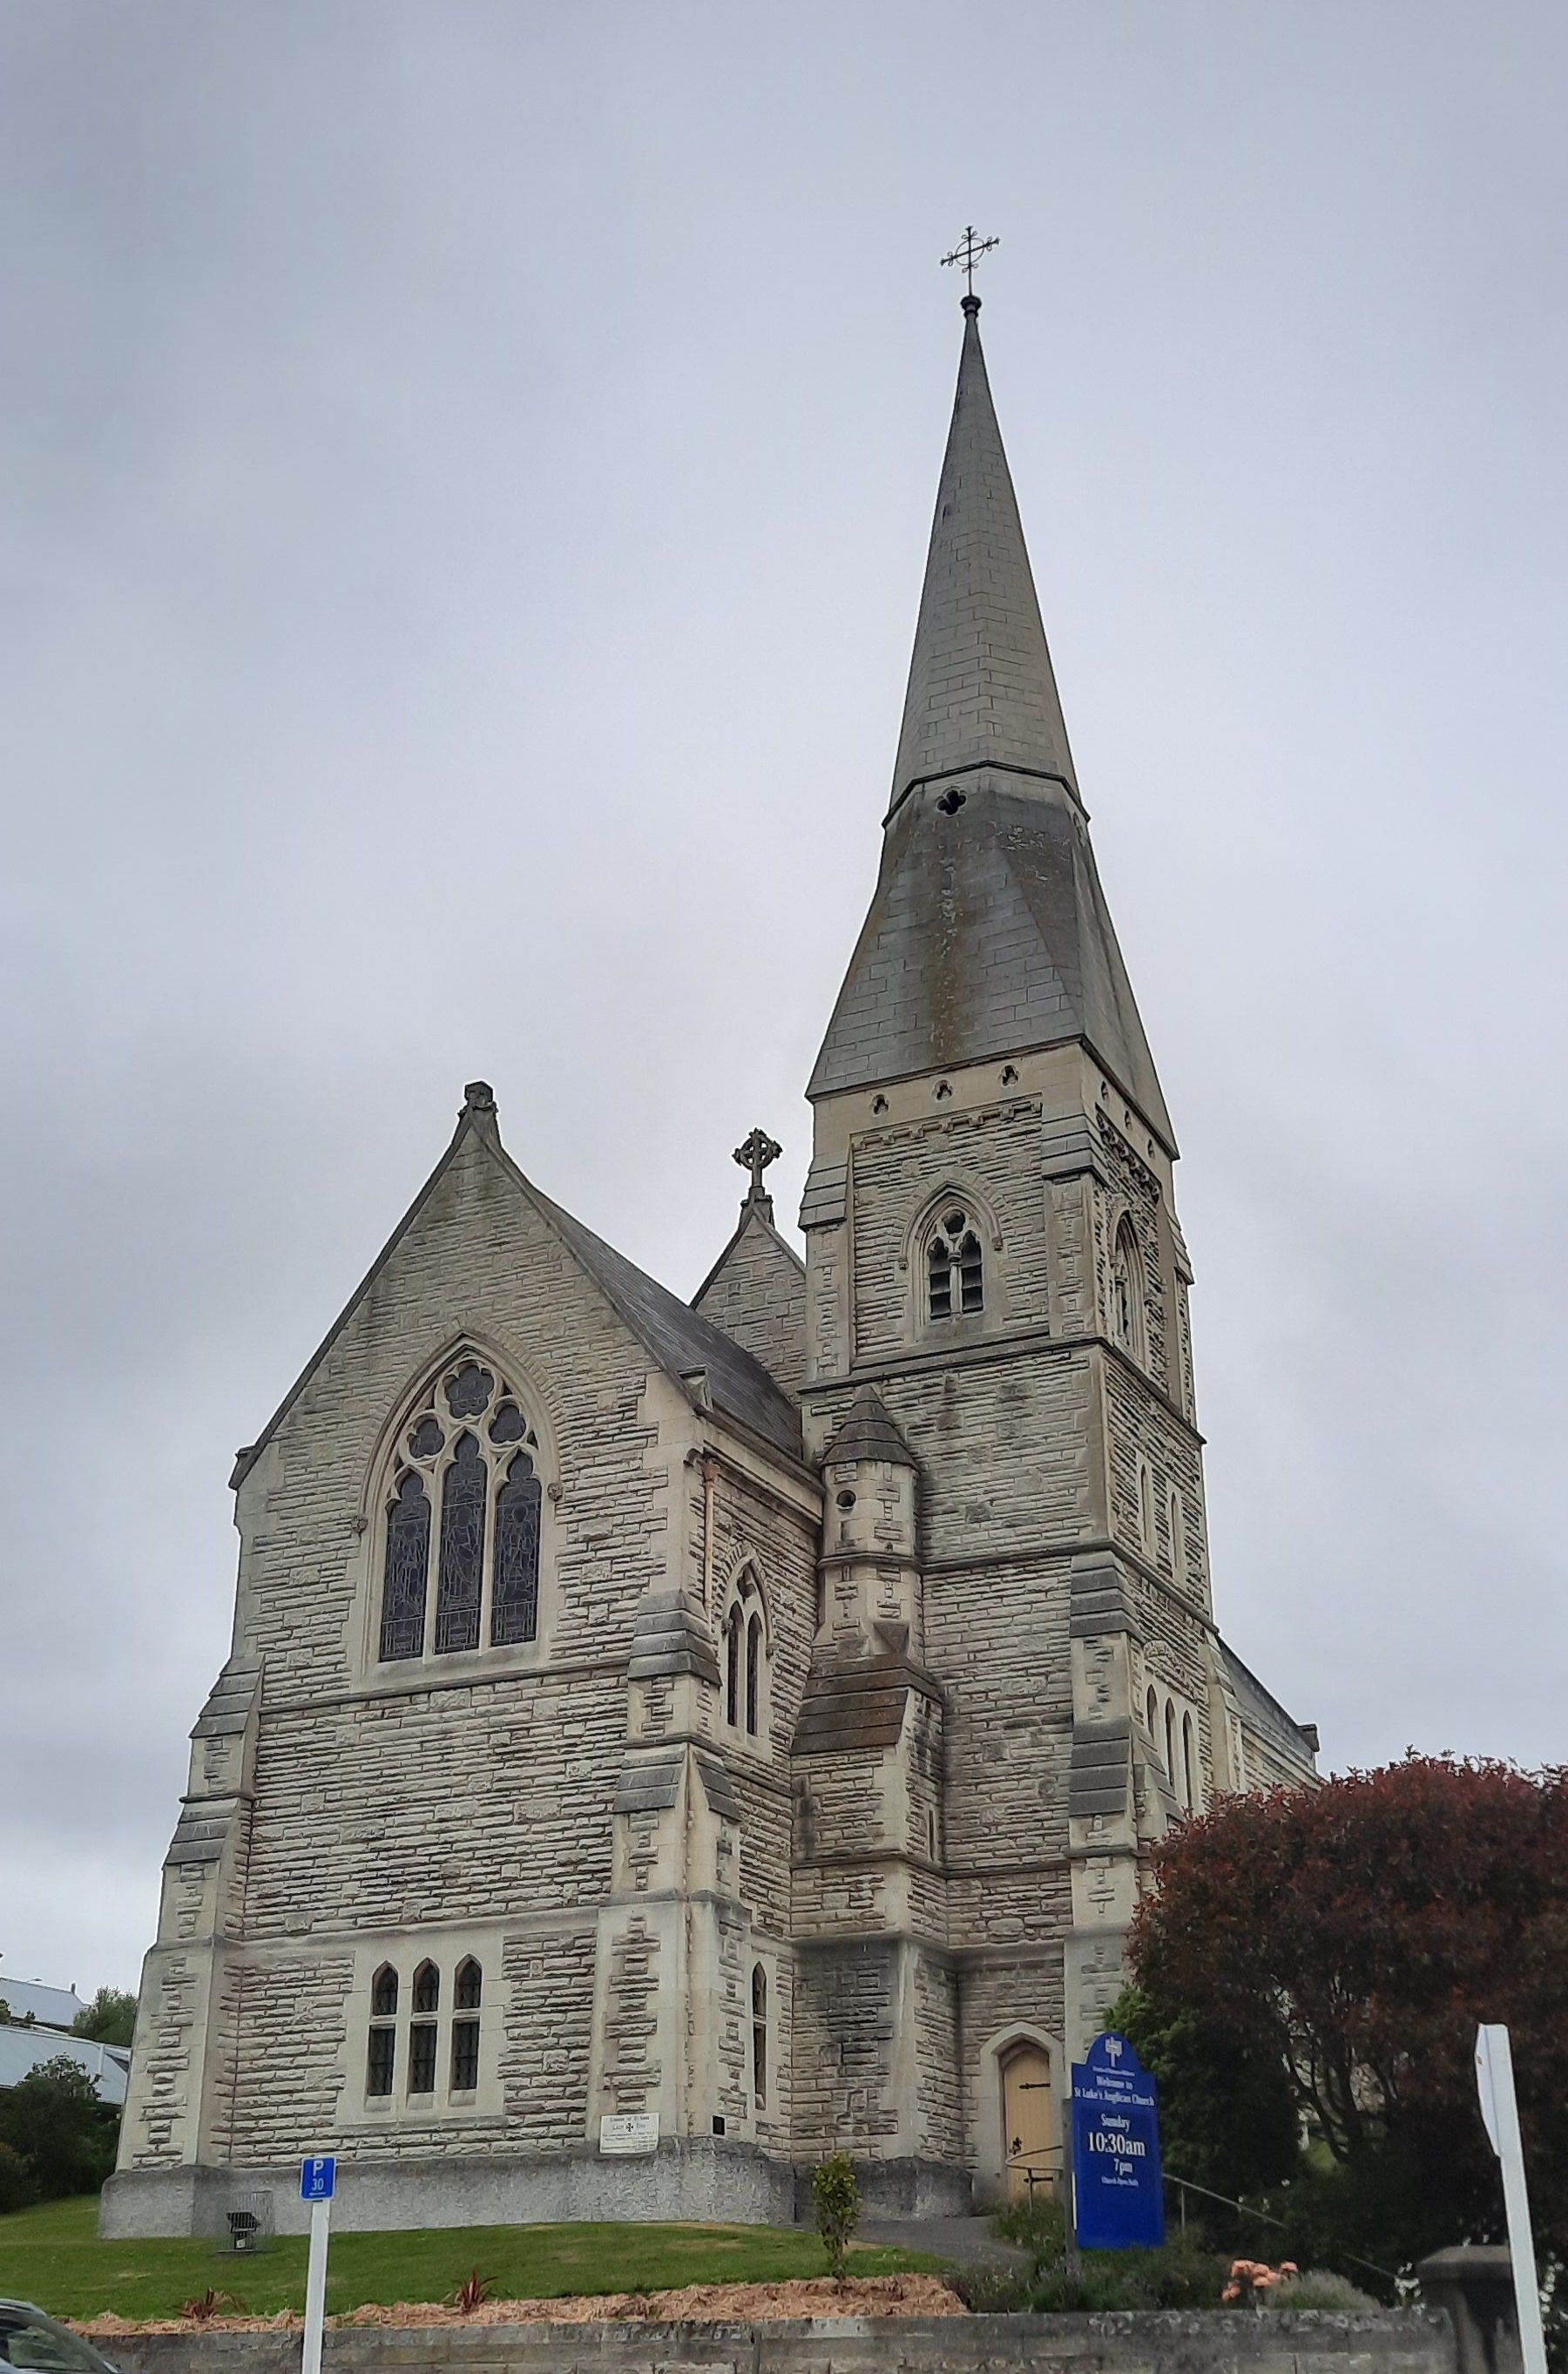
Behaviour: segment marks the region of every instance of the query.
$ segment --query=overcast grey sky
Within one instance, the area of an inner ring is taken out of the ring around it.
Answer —
[[[541,1186],[685,1293],[728,1234],[741,1183],[729,1152],[755,1121],[785,1140],[779,1211],[793,1215],[809,1142],[802,1089],[869,894],[961,324],[942,253],[968,219],[1003,239],[983,278],[988,353],[1106,888],[1180,1138],[1219,1611],[1229,1636],[1344,1766],[1422,1745],[1546,1760],[1563,1756],[1564,1247],[1565,267],[1568,12],[1492,0],[1004,0],[527,6],[527,0],[14,0],[0,18],[6,1001],[6,1721],[0,1734],[0,1969],[134,1983],[197,1710],[228,1646],[234,1555],[227,1478],[445,1145],[465,1079],[492,1079],[509,1146]]]

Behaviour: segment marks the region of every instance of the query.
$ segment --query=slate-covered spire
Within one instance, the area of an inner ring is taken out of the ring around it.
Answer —
[[[807,1091],[813,1099],[1081,1040],[1173,1153],[1172,1127],[1094,864],[1020,522],[979,344],[977,299],[967,296],[957,395],[943,464],[877,887]]]
[[[892,789],[895,806],[913,783],[984,762],[1061,780],[1076,791],[1071,757],[1012,484],[993,404],[978,330],[979,299],[971,293],[963,300],[965,324],[956,394],[938,493]]]

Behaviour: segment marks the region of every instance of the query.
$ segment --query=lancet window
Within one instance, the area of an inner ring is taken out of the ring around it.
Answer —
[[[399,2058],[399,2030],[405,2025],[404,2069],[405,2096],[418,2099],[422,2116],[439,2100],[438,2075],[442,2065],[443,2039],[450,2097],[472,2096],[480,2083],[482,1966],[471,1955],[458,1963],[451,1980],[450,2026],[442,2018],[446,1990],[441,1968],[433,1959],[421,1960],[404,1994],[396,1969],[383,1964],[371,1981],[366,2069],[366,2098],[387,2103],[392,2096]]]
[[[1132,1358],[1141,1361],[1144,1357],[1144,1277],[1141,1259],[1130,1217],[1124,1213],[1115,1234],[1111,1273],[1111,1327],[1114,1339]]]
[[[766,1655],[766,1631],[759,1592],[750,1574],[743,1574],[737,1582],[721,1627],[722,1662],[725,1722],[731,1728],[755,1737],[763,1728]]]
[[[956,1203],[946,1209],[927,1240],[926,1263],[928,1314],[932,1321],[982,1313],[985,1302],[984,1262],[980,1235],[969,1211]]]
[[[751,1981],[752,2015],[752,2061],[754,2102],[757,2110],[765,2109],[766,2101],[767,2038],[767,1981],[765,1970],[760,1963],[754,1966]]]
[[[442,1654],[532,1641],[537,1633],[542,1503],[538,1443],[518,1397],[503,1376],[476,1357],[465,1355],[444,1374],[401,1438],[386,1503],[379,1653],[383,1661]]]

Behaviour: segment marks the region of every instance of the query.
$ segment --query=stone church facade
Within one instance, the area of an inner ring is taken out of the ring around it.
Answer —
[[[801,1216],[805,1262],[776,1226],[757,1136],[739,1228],[690,1306],[647,1276],[533,1187],[505,1150],[491,1090],[471,1085],[450,1147],[349,1306],[234,1477],[240,1550],[232,1651],[201,1714],[144,1983],[119,2169],[105,2196],[106,2232],[216,2232],[238,2193],[270,2188],[287,2223],[303,2152],[337,2153],[342,2223],[385,2227],[587,2215],[791,2219],[800,2171],[843,2147],[875,2201],[925,2211],[985,2202],[1059,2166],[1061,2084],[1114,1997],[1147,1845],[1218,1792],[1311,1778],[1316,1745],[1225,1647],[1213,1618],[1173,1131],[1097,876],[970,299],[878,881],[811,1084],[814,1151]]]

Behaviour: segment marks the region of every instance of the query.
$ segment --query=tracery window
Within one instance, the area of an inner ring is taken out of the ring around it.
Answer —
[[[402,1437],[386,1505],[379,1653],[383,1662],[426,1654],[433,1567],[435,1606],[432,1648],[436,1655],[476,1650],[487,1635],[492,1647],[526,1642],[536,1638],[542,1504],[537,1440],[507,1380],[472,1356],[463,1356],[446,1372]]]
[[[1117,1227],[1114,1242],[1111,1275],[1111,1324],[1114,1340],[1136,1360],[1143,1360],[1143,1309],[1144,1290],[1142,1263],[1130,1217],[1124,1213]]]
[[[754,2100],[757,2110],[765,2109],[766,2101],[767,2030],[767,1983],[766,1972],[760,1963],[753,1968],[751,1985],[752,2011],[752,2063]]]
[[[933,1321],[980,1313],[984,1308],[984,1265],[980,1237],[968,1209],[954,1204],[947,1208],[928,1241],[926,1260],[929,1318]]]

